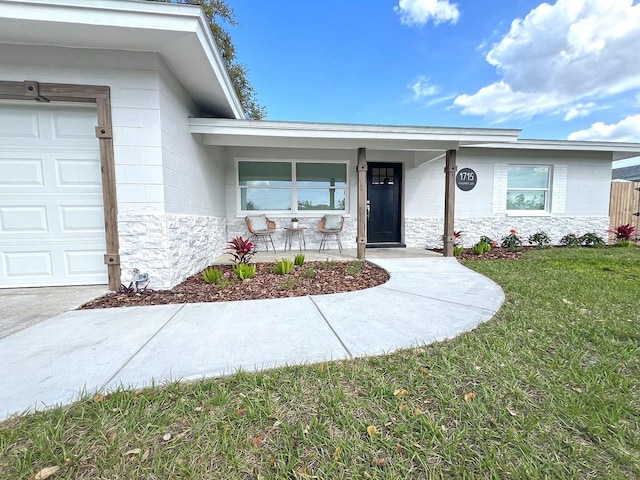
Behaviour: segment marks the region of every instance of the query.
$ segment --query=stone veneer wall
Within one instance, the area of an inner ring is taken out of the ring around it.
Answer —
[[[322,216],[318,217],[299,217],[299,227],[306,227],[305,235],[306,245],[308,250],[318,250],[322,237],[318,230],[317,225]],[[345,217],[344,227],[341,236],[341,241],[344,249],[355,249],[357,246],[356,240],[357,234],[357,222],[355,218],[351,217]],[[275,221],[277,226],[277,232],[272,236],[277,252],[283,251],[285,242],[285,232],[284,227],[290,226],[290,217],[284,218],[270,217],[266,216]],[[244,218],[231,218],[228,223],[228,232],[229,238],[233,238],[237,236],[247,237],[249,235]],[[337,245],[333,237],[329,242],[328,249],[338,249]],[[261,242],[258,246],[259,250],[263,250],[265,245]],[[294,238],[294,249],[297,248],[297,240]]]
[[[146,213],[123,213],[118,216],[122,278],[123,284],[128,284],[132,276],[132,269],[137,268],[143,273],[148,273],[150,277],[150,289],[169,288],[179,283],[189,276],[204,268],[221,255],[227,240],[225,218],[204,216]]]
[[[566,234],[573,233],[580,235],[590,232],[598,233],[606,242],[609,223],[609,218],[605,216],[585,217],[555,217],[545,216],[541,217],[533,216],[529,217],[497,216],[495,217],[457,218],[455,222],[455,229],[463,232],[462,241],[464,247],[469,247],[478,242],[481,236],[486,235],[498,242],[514,228],[523,239],[524,245],[528,245],[527,240],[528,236],[540,231],[545,231],[551,238],[553,244],[559,244],[560,239]],[[442,237],[444,218],[405,218],[405,241],[407,247],[422,248],[442,248]]]

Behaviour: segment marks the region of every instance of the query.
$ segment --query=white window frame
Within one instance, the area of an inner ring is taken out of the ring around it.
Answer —
[[[505,191],[504,204],[503,208],[507,215],[530,216],[543,216],[548,215],[552,212],[553,198],[553,193],[552,189],[553,183],[554,169],[553,165],[547,164],[512,163],[511,163],[506,165]],[[548,168],[547,184],[546,188],[508,188],[508,172],[511,167],[536,168]],[[543,190],[546,192],[545,199],[545,207],[541,210],[523,210],[509,209],[507,205],[508,194],[510,190],[527,191],[539,191]]]
[[[298,217],[315,217],[333,213],[338,214],[348,214],[349,210],[349,194],[350,190],[349,173],[350,161],[342,161],[315,159],[302,160],[294,159],[235,158],[235,180],[237,203],[237,211],[240,216],[244,216],[258,213],[261,214],[269,214],[275,216],[288,216],[295,215]],[[291,167],[291,187],[264,187],[274,189],[291,189],[291,204],[289,210],[243,210],[241,203],[242,196],[241,191],[244,187],[239,185],[239,164],[242,162],[265,163],[289,163]],[[330,188],[330,187],[297,187],[296,182],[296,165],[300,163],[319,164],[340,164],[345,165],[346,183],[345,187],[333,187],[335,190],[344,190],[345,194],[345,206],[344,210],[298,210],[298,189],[303,190]]]

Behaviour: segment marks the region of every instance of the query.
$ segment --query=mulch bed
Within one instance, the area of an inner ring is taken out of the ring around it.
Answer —
[[[185,303],[213,302],[292,297],[336,293],[366,289],[385,283],[390,278],[386,271],[368,262],[362,263],[360,272],[356,275],[352,270],[358,261],[340,262],[310,262],[295,267],[290,274],[278,275],[272,271],[273,263],[256,263],[256,274],[254,278],[241,281],[237,279],[231,269],[231,265],[223,265],[215,266],[226,272],[233,281],[225,288],[204,282],[200,273],[194,275],[169,290],[147,290],[134,293],[113,292],[82,305],[79,309],[88,309]],[[317,272],[314,278],[304,278],[303,273],[312,268]]]
[[[201,273],[193,275],[169,290],[146,290],[132,293],[122,292],[112,292],[82,305],[79,309],[89,309],[170,304],[230,301],[291,297],[337,293],[366,289],[388,282],[389,276],[386,271],[368,262],[364,262],[360,272],[356,275],[348,271],[358,261],[333,262],[333,268],[327,268],[327,262],[310,261],[294,268],[292,272],[286,275],[278,275],[272,271],[273,263],[256,263],[256,274],[254,278],[242,281],[238,280],[229,265],[217,265],[234,281],[225,288],[203,282]],[[495,248],[481,256],[475,255],[469,247],[457,259],[462,260],[498,260],[502,259],[517,260],[527,251],[535,247],[522,247],[514,252],[504,248]],[[304,278],[303,273],[309,269],[313,269],[317,272],[314,278]]]

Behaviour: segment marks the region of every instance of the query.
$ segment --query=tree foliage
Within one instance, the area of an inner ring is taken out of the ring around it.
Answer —
[[[259,120],[266,116],[266,108],[258,103],[257,95],[248,78],[248,68],[237,61],[236,50],[229,33],[221,24],[225,23],[231,26],[238,26],[234,10],[227,5],[225,0],[148,0],[166,3],[173,3],[199,5],[202,9],[209,22],[209,26],[214,37],[215,41],[242,107],[247,118]]]

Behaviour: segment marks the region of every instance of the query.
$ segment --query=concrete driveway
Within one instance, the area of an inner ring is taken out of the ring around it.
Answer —
[[[87,302],[106,293],[108,289],[108,285],[92,285],[88,286],[54,287],[0,289],[0,339],[50,318],[74,309]]]

